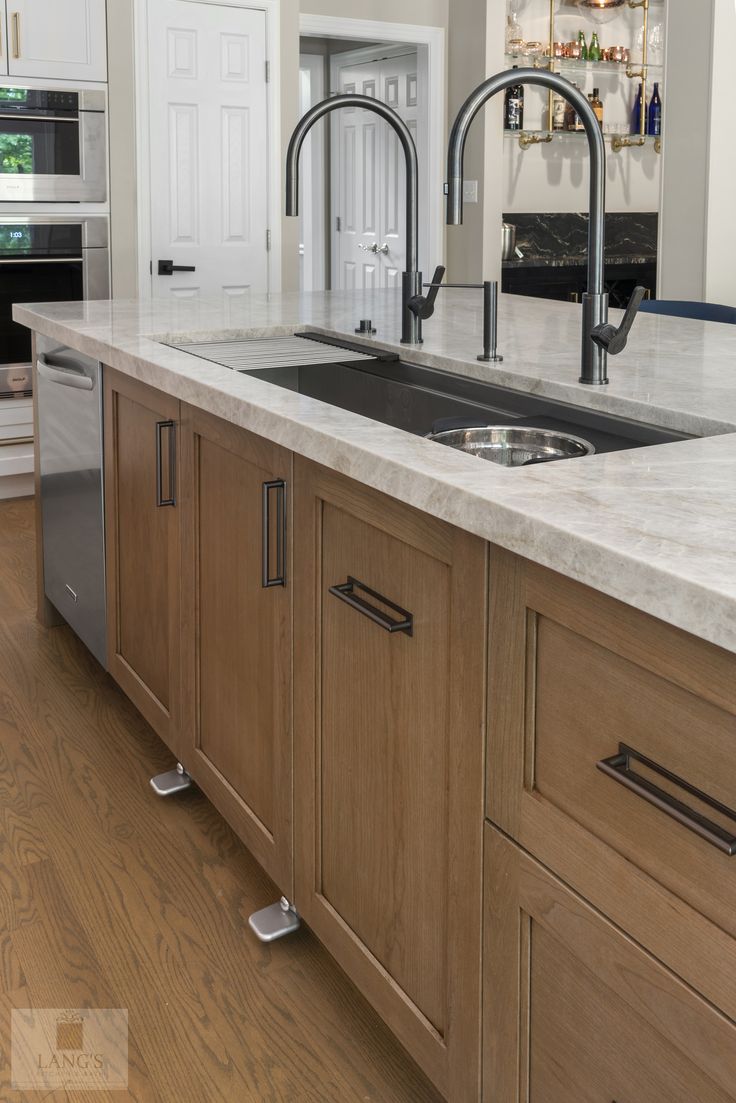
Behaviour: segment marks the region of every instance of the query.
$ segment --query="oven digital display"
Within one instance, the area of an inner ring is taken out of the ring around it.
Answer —
[[[35,258],[49,258],[80,257],[82,248],[82,229],[80,224],[70,222],[46,223],[0,222],[0,266],[4,258],[22,257],[31,260]]]
[[[0,253],[7,255],[16,252],[27,252],[31,249],[33,244],[32,227],[9,224],[0,224]]]

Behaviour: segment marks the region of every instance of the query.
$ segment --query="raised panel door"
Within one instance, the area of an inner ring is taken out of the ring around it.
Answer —
[[[149,7],[150,146],[152,282],[154,294],[181,298],[216,297],[226,309],[241,307],[252,291],[261,292],[268,289],[268,115],[266,65],[266,14],[262,11],[190,0],[159,0]],[[169,260],[179,269],[167,275],[159,275],[158,260]]]

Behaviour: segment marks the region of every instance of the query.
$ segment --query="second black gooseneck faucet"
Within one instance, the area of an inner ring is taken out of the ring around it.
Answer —
[[[608,322],[608,298],[604,283],[605,204],[605,144],[599,122],[586,97],[561,75],[542,70],[523,68],[497,74],[483,83],[470,95],[460,111],[451,131],[448,154],[447,225],[460,225],[463,217],[463,164],[468,131],[477,114],[494,95],[513,84],[536,84],[557,92],[572,105],[582,121],[590,150],[590,197],[588,251],[588,288],[583,300],[581,363],[580,382],[595,385],[607,384],[607,355],[622,352],[645,291],[640,286],[635,289],[620,326],[616,327]],[[429,297],[422,296],[422,279],[418,264],[418,162],[416,149],[411,133],[395,111],[380,101],[365,96],[351,94],[333,97],[318,104],[305,114],[292,135],[287,156],[286,187],[286,215],[298,215],[299,156],[305,137],[316,121],[331,112],[344,107],[362,108],[382,116],[397,133],[406,161],[407,268],[402,277],[402,343],[421,343],[421,320],[431,315],[442,272],[438,268]]]
[[[406,166],[406,269],[402,277],[402,344],[421,344],[422,323],[420,317],[409,308],[409,301],[422,293],[422,278],[418,262],[418,218],[419,184],[418,156],[411,132],[396,111],[381,101],[359,94],[345,94],[332,97],[317,104],[303,116],[292,135],[287,152],[286,171],[286,216],[296,216],[299,212],[299,157],[306,136],[317,121],[331,112],[346,108],[359,108],[370,111],[382,117],[395,131],[403,150]]]

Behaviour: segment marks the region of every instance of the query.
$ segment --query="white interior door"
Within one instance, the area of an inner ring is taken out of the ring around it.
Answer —
[[[219,297],[227,304],[268,287],[268,134],[266,64],[266,17],[263,11],[189,0],[157,0],[149,5],[149,55],[152,284],[154,296]],[[175,268],[192,269],[159,275],[159,261],[172,262]]]
[[[401,287],[401,273],[406,269],[405,165],[400,143],[394,132],[384,120],[369,111],[345,110],[337,113],[333,125],[332,175],[333,183],[333,288],[340,289],[386,287]],[[419,75],[416,49],[407,49],[394,55],[355,60],[349,55],[336,55],[332,62],[333,88],[343,93],[354,92],[378,98],[395,109],[408,126],[417,145],[420,162],[420,183],[426,180],[427,114]],[[420,225],[427,225],[428,207],[426,188],[423,183],[420,198]]]

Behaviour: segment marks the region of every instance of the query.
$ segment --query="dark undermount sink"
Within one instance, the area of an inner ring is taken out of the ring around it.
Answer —
[[[519,425],[579,438],[589,442],[597,454],[690,439],[687,435],[510,389],[428,367],[406,363],[391,354],[318,335],[305,334],[314,357],[314,344],[323,343],[333,362],[247,369],[242,372],[289,390],[420,436],[461,427]],[[205,346],[180,344],[173,347],[237,369],[234,363],[218,356],[217,341]],[[334,363],[335,347],[369,355],[351,363]]]
[[[417,435],[464,426],[522,424],[527,427],[545,429],[582,438],[591,443],[598,454],[689,439],[688,436],[610,415],[605,415],[567,404],[429,368],[397,361],[387,362],[372,361],[364,364],[312,366],[301,368],[255,370],[247,373],[279,386]]]

